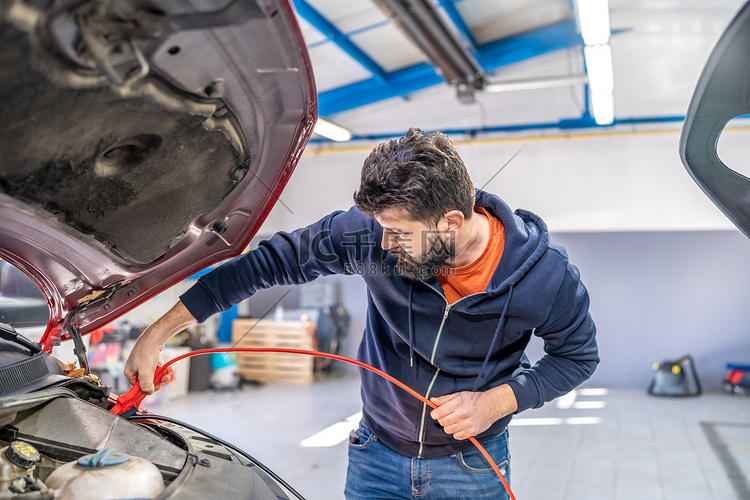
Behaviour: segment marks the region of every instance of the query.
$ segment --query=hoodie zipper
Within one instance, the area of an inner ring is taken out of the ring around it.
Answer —
[[[446,301],[446,305],[433,348],[430,359],[430,363],[434,365],[434,360],[436,353],[437,347],[445,322],[452,307],[453,306]],[[419,440],[419,449],[417,458],[422,458],[423,447],[424,443],[424,431],[426,419],[427,407],[426,403],[422,403],[422,412],[421,416],[418,442]],[[441,369],[438,368],[432,378],[425,395],[425,399],[429,399],[431,391]]]
[[[446,304],[442,320],[435,340],[430,358],[430,363],[434,365],[437,349],[444,326],[448,316],[453,306],[460,301],[475,295],[479,295],[486,292],[481,292],[463,297],[452,304],[448,303],[447,299],[429,284],[424,283],[431,289],[441,297],[442,297]],[[427,407],[426,403],[422,403],[422,411],[418,436],[419,448],[417,458],[422,458]],[[431,391],[441,369],[437,368],[429,385],[426,393],[425,398],[429,399]]]
[[[442,320],[434,343],[433,348],[430,359],[430,363],[434,365],[434,361],[436,354],[437,347],[442,333],[445,322],[452,307],[452,304],[446,304],[446,306]]]
[[[423,404],[420,427],[419,432],[419,450],[417,456],[420,460],[422,457],[424,442],[424,430],[426,419],[427,406],[424,402]],[[437,369],[431,381],[425,396],[426,399],[429,399],[431,391],[439,373],[441,369]]]
[[[444,295],[427,283],[421,282],[433,291],[445,301],[446,305],[441,323],[435,340],[430,358],[430,363],[434,365],[438,344],[447,318],[452,308],[459,302],[474,296],[485,294],[487,292],[479,292],[462,297],[452,304],[448,302]],[[417,458],[422,458],[424,443],[424,437],[427,407],[426,403],[422,403],[422,412],[418,436],[419,448]],[[441,369],[437,368],[424,397],[429,400],[431,391]]]

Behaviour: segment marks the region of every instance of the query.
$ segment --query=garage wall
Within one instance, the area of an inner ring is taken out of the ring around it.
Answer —
[[[591,309],[598,326],[603,361],[589,385],[648,387],[652,363],[691,353],[706,388],[719,389],[727,361],[750,362],[750,308],[745,307],[750,294],[750,241],[737,231],[691,180],[678,157],[679,131],[651,131],[638,130],[598,136],[551,137],[541,140],[505,139],[458,144],[476,185],[500,194],[512,207],[530,209],[546,219],[555,240],[566,246],[592,295]],[[278,230],[290,230],[311,222],[336,209],[347,209],[358,183],[360,166],[371,146],[334,153],[307,151],[278,203],[258,234],[267,236]],[[352,314],[352,330],[344,354],[354,355],[363,323],[365,288],[358,277],[337,277],[344,305]],[[746,129],[723,134],[719,154],[732,166],[750,156],[750,140]],[[530,347],[531,358],[541,355],[540,344]],[[500,169],[517,152],[516,158]]]
[[[577,263],[591,298],[591,312],[596,322],[602,361],[590,384],[647,388],[652,376],[652,364],[667,359],[677,359],[686,354],[692,354],[700,378],[706,388],[719,389],[726,372],[726,362],[750,363],[750,310],[747,306],[750,295],[750,241],[738,231],[561,233],[552,235],[554,239],[565,246],[573,262]],[[540,349],[537,345],[534,351],[538,356]]]

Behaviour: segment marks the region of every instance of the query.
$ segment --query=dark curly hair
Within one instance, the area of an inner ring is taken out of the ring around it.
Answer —
[[[354,201],[357,208],[374,216],[394,207],[407,210],[415,220],[426,223],[436,223],[450,210],[460,210],[468,220],[472,215],[475,199],[474,187],[463,161],[446,135],[440,132],[425,133],[418,128],[410,128],[405,136],[382,143],[374,148],[363,164],[359,189],[354,194]]]

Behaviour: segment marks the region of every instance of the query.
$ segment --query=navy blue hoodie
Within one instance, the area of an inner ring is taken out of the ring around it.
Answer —
[[[483,391],[508,382],[517,399],[518,411],[538,407],[571,390],[591,376],[599,360],[595,337],[596,329],[589,312],[589,298],[576,267],[569,262],[565,249],[551,242],[544,222],[534,214],[519,209],[515,213],[496,196],[478,190],[476,203],[502,222],[505,229],[504,252],[486,290],[448,304],[438,280],[411,281],[395,273],[396,258],[381,248],[382,229],[376,221],[355,208],[330,214],[314,224],[290,233],[278,233],[254,250],[225,263],[203,277],[180,299],[198,322],[245,299],[258,290],[278,284],[301,284],[329,274],[360,274],[366,283],[368,304],[366,325],[357,358],[390,374],[428,398],[464,391]],[[381,377],[361,369],[363,419],[384,444],[407,456],[428,458],[443,456],[473,447],[469,441],[457,441],[430,418],[427,406]],[[546,354],[532,367],[523,351],[533,334],[543,339]],[[511,420],[510,415],[496,422],[477,438],[481,441],[501,433]]]

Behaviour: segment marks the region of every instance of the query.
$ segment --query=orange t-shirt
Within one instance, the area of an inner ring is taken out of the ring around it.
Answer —
[[[481,255],[474,261],[466,266],[455,268],[443,267],[442,271],[436,278],[443,288],[447,301],[452,304],[464,296],[485,291],[503,253],[504,247],[504,227],[500,221],[491,215],[483,207],[475,207],[474,211],[484,215],[488,218],[490,226],[490,234],[488,243]]]

